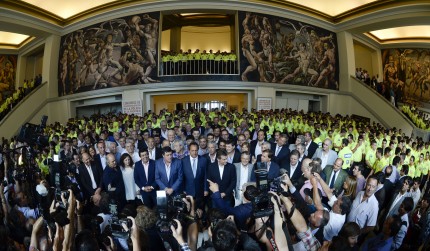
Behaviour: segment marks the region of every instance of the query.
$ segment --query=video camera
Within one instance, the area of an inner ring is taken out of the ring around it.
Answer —
[[[110,223],[110,227],[112,232],[112,236],[123,239],[127,239],[129,237],[130,229],[132,226],[132,222],[130,219],[126,218],[120,218],[118,215],[117,207],[118,208],[117,204],[115,200],[111,195],[110,197],[109,210],[112,217],[109,223]],[[109,189],[109,193],[114,192],[116,188]],[[128,230],[124,230],[123,224],[125,224],[126,225]]]
[[[258,194],[254,195],[251,201],[253,210],[253,215],[255,218],[259,218],[263,217],[270,216],[274,213],[274,206],[271,200],[271,194],[268,192],[271,191],[280,194],[284,192],[281,185],[284,184],[282,180],[284,174],[271,180],[268,179],[267,163],[261,162],[256,162],[256,168],[254,171],[256,176],[256,180],[258,192]]]
[[[195,219],[188,214],[187,203],[183,200],[187,198],[185,194],[181,194],[174,196],[167,196],[165,191],[157,191],[157,202],[158,216],[158,220],[156,224],[158,231],[162,234],[172,234],[170,227],[173,225],[176,229],[177,225],[174,219],[179,220],[182,224],[189,220],[191,221]]]
[[[55,191],[54,196],[56,204],[57,203],[59,203],[59,207],[66,208],[66,204],[65,206],[62,200],[61,195],[64,194],[64,198],[67,200],[69,199],[70,193],[68,190],[62,190],[61,187],[61,177],[59,172],[55,173]]]

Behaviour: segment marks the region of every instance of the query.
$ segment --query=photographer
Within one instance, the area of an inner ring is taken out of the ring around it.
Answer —
[[[236,207],[231,207],[229,203],[222,199],[220,192],[218,184],[213,182],[208,179],[209,184],[209,188],[213,194],[211,196],[214,207],[220,209],[224,214],[229,215],[233,215],[236,221],[239,229],[247,230],[246,220],[252,216],[252,206],[251,201],[253,196],[255,196],[258,192],[257,188],[255,187],[255,183],[245,183],[242,188],[243,194],[243,204]]]

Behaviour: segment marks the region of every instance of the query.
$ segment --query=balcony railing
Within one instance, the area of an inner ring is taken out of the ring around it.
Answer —
[[[237,56],[233,54],[227,54],[225,55],[216,55],[212,58],[202,56],[197,59],[192,56],[185,55],[167,56],[163,56],[162,59],[160,69],[160,76],[167,76],[190,75],[239,75]]]

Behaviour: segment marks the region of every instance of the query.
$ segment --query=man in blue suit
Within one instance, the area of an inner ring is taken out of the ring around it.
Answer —
[[[184,188],[187,195],[193,196],[196,204],[196,208],[203,210],[204,208],[204,196],[208,196],[208,188],[206,180],[207,159],[204,157],[198,155],[198,151],[199,147],[197,143],[193,142],[189,146],[189,153],[190,155],[182,159],[182,163],[184,179]]]
[[[280,176],[280,166],[275,162],[271,160],[274,158],[274,155],[272,151],[268,149],[265,150],[263,150],[261,157],[261,163],[265,163],[268,173],[268,180],[272,180]],[[254,181],[256,180],[254,171],[251,175],[251,180]],[[255,170],[257,170],[257,168],[259,167],[255,166]]]
[[[170,147],[162,147],[162,155],[163,157],[156,161],[155,166],[155,179],[158,186],[160,190],[165,190],[167,195],[172,195],[174,196],[179,194],[182,192],[183,174],[182,164],[181,160],[177,159],[173,159],[172,153],[174,153]]]
[[[157,187],[157,183],[155,181],[155,161],[150,159],[149,160],[149,156],[148,149],[142,149],[139,154],[141,161],[135,163],[134,175],[135,183],[139,186],[142,199],[142,201],[147,207],[152,208],[156,205],[156,194],[155,192]]]

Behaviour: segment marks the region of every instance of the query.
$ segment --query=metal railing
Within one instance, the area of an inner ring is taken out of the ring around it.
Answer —
[[[232,60],[200,59],[189,59],[185,60],[175,60],[162,61],[160,67],[160,76],[167,76],[190,75],[238,75],[239,73],[237,60]]]

